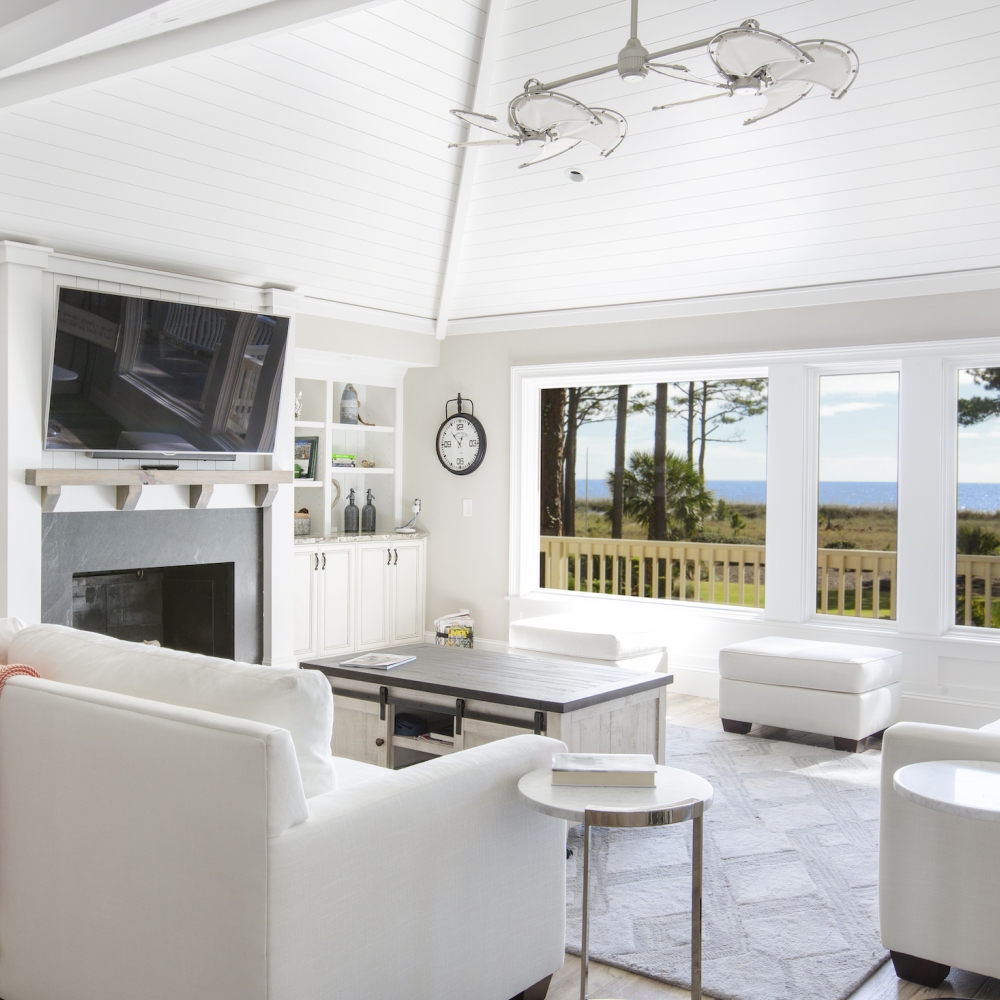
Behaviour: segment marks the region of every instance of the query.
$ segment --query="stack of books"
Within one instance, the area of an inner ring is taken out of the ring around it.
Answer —
[[[656,762],[651,754],[594,754],[566,753],[552,755],[552,785],[561,785],[639,787],[656,787]]]
[[[355,456],[352,454],[333,454],[331,464],[333,468],[346,467],[355,467]]]

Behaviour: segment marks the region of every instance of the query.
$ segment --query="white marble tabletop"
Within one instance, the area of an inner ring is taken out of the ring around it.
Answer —
[[[922,762],[908,765],[896,771],[893,777],[893,787],[900,796],[919,805],[956,815],[972,818],[1000,821],[1000,763],[979,761],[950,760]]]
[[[658,764],[655,787],[552,785],[550,768],[541,768],[523,776],[517,787],[530,807],[548,815],[573,822],[583,822],[585,809],[594,808],[609,811],[643,809],[657,811],[698,800],[703,801],[705,811],[710,807],[714,795],[711,783],[691,772]]]

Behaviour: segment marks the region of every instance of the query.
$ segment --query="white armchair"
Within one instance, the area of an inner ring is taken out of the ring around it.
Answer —
[[[902,798],[893,788],[893,776],[899,768],[912,763],[937,760],[975,760],[1000,762],[1000,722],[975,730],[915,723],[899,723],[885,731],[882,756],[879,894],[882,945],[891,951],[897,976],[934,987],[946,977],[951,967],[1000,978],[1000,947],[996,930],[1000,924],[1000,824],[957,816],[921,806]]]
[[[523,806],[516,788],[520,776],[547,763],[564,744],[538,736],[517,736],[398,772],[386,771],[346,788],[306,799],[290,734],[277,726],[50,680],[16,676],[0,694],[0,995],[6,1000],[322,1000],[502,1000],[544,997],[544,980],[563,964],[565,827]]]

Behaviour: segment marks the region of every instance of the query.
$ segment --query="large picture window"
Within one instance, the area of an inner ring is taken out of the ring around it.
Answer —
[[[819,380],[819,463],[817,585],[816,610],[819,614],[844,615],[873,619],[896,619],[897,488],[899,374],[891,372],[821,376]]]
[[[1000,368],[975,368],[960,371],[958,377],[958,466],[956,557],[956,624],[977,627],[1000,628]]]
[[[754,378],[630,385],[577,386],[542,390],[540,421],[540,584],[544,588],[762,608],[765,588],[766,442],[767,379]]]

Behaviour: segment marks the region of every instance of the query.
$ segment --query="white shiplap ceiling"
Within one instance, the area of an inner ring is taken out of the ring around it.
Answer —
[[[316,297],[430,322],[442,307],[452,319],[645,302],[1000,267],[1000,6],[976,0],[882,2],[818,0],[753,7],[742,0],[643,0],[638,34],[650,49],[708,35],[750,17],[793,39],[828,37],[850,43],[862,61],[858,81],[841,102],[814,94],[773,118],[744,128],[753,99],[733,97],[653,113],[652,105],[693,96],[688,85],[659,77],[632,87],[611,76],[565,88],[580,100],[626,114],[630,132],[615,154],[603,160],[589,143],[537,167],[518,171],[524,152],[496,146],[467,159],[468,211],[460,211],[446,304],[441,301],[464,155],[446,145],[464,134],[449,110],[472,102],[489,0],[397,0],[352,11],[332,0],[329,20],[309,20],[0,109],[0,237],[44,243],[64,251],[248,283],[295,287]],[[506,0],[495,58],[483,67],[489,97],[479,108],[500,116],[528,77],[551,79],[612,61],[629,33],[627,0]],[[128,0],[144,9],[3,71],[0,92],[28,70],[62,61],[255,6],[253,0],[172,0],[159,6]],[[587,172],[585,185],[567,180],[570,166]]]

